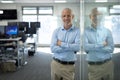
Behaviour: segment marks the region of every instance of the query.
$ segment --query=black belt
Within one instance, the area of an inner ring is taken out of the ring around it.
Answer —
[[[54,60],[62,64],[68,65],[72,65],[76,63],[73,61],[68,62],[66,61],[62,61],[58,59],[54,58],[53,57]]]
[[[100,65],[105,63],[111,60],[111,58],[109,59],[107,59],[103,61],[95,62],[88,61],[88,64],[93,65]]]

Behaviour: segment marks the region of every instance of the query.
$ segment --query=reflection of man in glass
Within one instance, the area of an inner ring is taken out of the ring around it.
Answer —
[[[88,68],[88,74],[89,80],[113,80],[113,63],[111,59],[113,59],[110,57],[112,57],[111,53],[113,53],[114,47],[113,39],[112,36],[111,31],[106,28],[102,26],[104,25],[99,24],[102,22],[100,22],[102,18],[102,13],[97,9],[99,8],[94,8],[93,10],[92,8],[91,14],[89,16],[91,20],[91,26],[86,28],[85,31],[85,47],[84,47],[87,54]]]

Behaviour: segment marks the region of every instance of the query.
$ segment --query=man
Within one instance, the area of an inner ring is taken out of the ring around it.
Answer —
[[[85,40],[84,38],[85,42],[84,45],[85,45],[84,47],[87,54],[88,68],[88,76],[89,80],[113,80],[113,63],[111,59],[112,59],[112,57],[111,53],[113,53],[114,47],[113,38],[111,32],[106,28],[102,26],[104,25],[101,25],[102,18],[103,14],[97,9],[99,8],[94,8],[91,12],[91,14],[89,16],[91,20],[91,26],[86,28],[85,31]]]
[[[65,8],[62,12],[62,13],[61,17],[63,22],[63,26],[60,27],[55,30],[52,37],[51,48],[51,50],[53,54],[53,59],[51,65],[51,74],[52,80],[74,80],[75,68],[75,62],[77,58],[76,59],[76,55],[75,52],[80,50],[80,32],[79,28],[75,27],[72,23],[72,21],[74,17],[74,15],[71,9],[69,8]]]

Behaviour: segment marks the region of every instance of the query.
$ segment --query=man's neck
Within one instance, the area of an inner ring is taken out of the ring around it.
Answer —
[[[72,23],[71,25],[64,25],[64,29],[68,30],[69,29],[72,27]]]

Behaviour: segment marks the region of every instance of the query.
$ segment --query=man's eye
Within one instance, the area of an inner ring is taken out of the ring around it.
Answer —
[[[72,17],[69,15],[65,15],[62,17]]]
[[[67,16],[62,16],[65,17]]]

